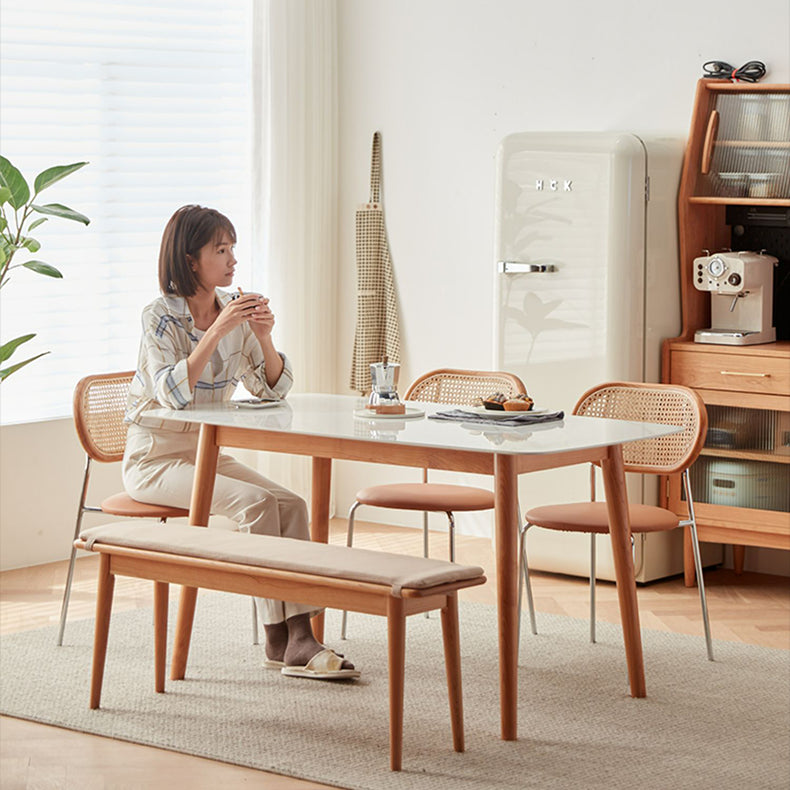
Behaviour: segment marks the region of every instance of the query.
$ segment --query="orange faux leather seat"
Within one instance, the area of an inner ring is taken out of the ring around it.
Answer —
[[[107,514],[137,518],[155,518],[160,519],[184,517],[189,516],[189,510],[155,504],[143,503],[135,500],[124,492],[119,492],[103,500],[100,505],[101,511]]]
[[[495,508],[493,492],[479,488],[456,485],[429,483],[415,483],[411,484],[394,484],[374,486],[360,490],[356,495],[357,503],[371,506],[398,509],[434,512],[461,511],[475,511]]]
[[[531,525],[560,531],[608,534],[609,528],[607,507],[605,502],[583,502],[568,504],[552,505],[533,508],[526,513],[526,521]],[[679,519],[675,514],[662,508],[633,503],[629,508],[629,515],[632,533],[641,533],[665,531],[675,529],[679,524]]]

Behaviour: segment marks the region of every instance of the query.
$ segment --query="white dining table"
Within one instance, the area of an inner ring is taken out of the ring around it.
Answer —
[[[429,414],[457,407],[411,402],[407,406],[425,413],[409,418],[371,418],[355,416],[361,404],[359,397],[333,394],[294,394],[273,408],[257,409],[222,403],[180,410],[154,409],[147,416],[174,422],[200,424],[200,431],[189,521],[196,526],[208,525],[219,447],[240,448],[312,456],[311,539],[328,541],[332,459],[338,459],[483,474],[494,477],[495,507],[495,537],[501,736],[505,741],[518,739],[517,700],[519,526],[517,479],[520,474],[589,462],[598,462],[602,467],[631,697],[645,697],[646,689],[622,452],[622,444],[677,433],[675,426],[587,417],[566,416],[560,421],[515,427],[428,419]],[[197,588],[182,588],[170,676],[180,680],[185,674]],[[318,640],[323,641],[323,620],[320,616],[313,623]]]

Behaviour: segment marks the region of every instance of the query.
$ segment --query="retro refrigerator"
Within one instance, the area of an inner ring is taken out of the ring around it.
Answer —
[[[512,134],[503,140],[498,151],[495,226],[495,367],[521,376],[537,406],[570,411],[585,389],[607,380],[660,381],[660,342],[679,333],[680,309],[676,217],[677,191],[683,150],[681,141],[642,138],[630,133],[527,133]],[[527,536],[530,568],[583,576],[589,575],[589,536],[534,529]],[[585,500],[590,494],[590,467],[572,467],[520,476],[519,496],[522,513],[531,506]],[[644,582],[682,572],[682,529],[669,533],[638,536],[634,555],[637,580]],[[658,497],[658,479],[629,476],[629,501],[656,504]],[[598,538],[597,565],[599,578],[615,578],[607,535]],[[721,547],[707,545],[706,564],[721,561]],[[603,499],[603,487],[598,473],[598,496]]]

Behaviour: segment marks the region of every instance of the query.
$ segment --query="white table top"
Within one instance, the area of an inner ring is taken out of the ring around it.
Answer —
[[[427,419],[428,414],[460,407],[410,401],[406,405],[424,410],[425,416],[408,419],[374,419],[355,417],[354,412],[364,406],[364,399],[351,395],[315,394],[293,394],[275,407],[260,409],[243,408],[225,403],[181,410],[157,409],[146,412],[148,416],[172,421],[203,423],[219,426],[291,432],[302,435],[376,442],[391,442],[404,445],[516,455],[544,454],[606,446],[673,434],[682,430],[675,426],[585,417],[566,416],[562,421],[515,427],[456,422]]]

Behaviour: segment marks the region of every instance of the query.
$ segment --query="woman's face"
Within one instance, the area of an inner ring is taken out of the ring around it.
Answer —
[[[234,245],[227,233],[223,232],[219,238],[210,242],[200,249],[197,258],[192,265],[202,288],[209,291],[217,287],[226,287],[232,284],[235,267],[237,262],[234,253]]]

